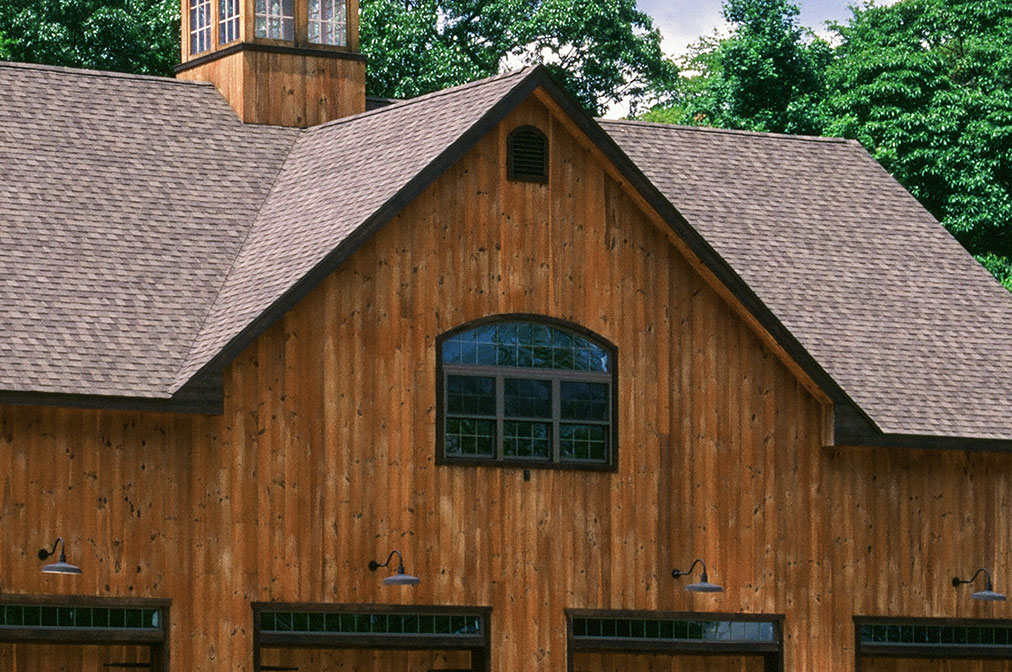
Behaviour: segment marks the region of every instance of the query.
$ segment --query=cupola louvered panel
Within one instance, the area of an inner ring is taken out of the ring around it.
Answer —
[[[548,176],[548,144],[546,136],[538,129],[532,126],[521,126],[510,133],[507,142],[507,168],[508,178],[514,181],[547,182]]]

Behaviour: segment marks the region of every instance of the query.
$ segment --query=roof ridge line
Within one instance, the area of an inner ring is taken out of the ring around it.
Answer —
[[[176,386],[179,382],[180,375],[189,360],[195,346],[206,325],[229,278],[232,274],[240,255],[255,226],[266,203],[274,191],[280,176],[288,162],[291,154],[301,137],[301,133],[293,133],[290,145],[279,165],[262,200],[253,216],[230,264],[228,270],[224,273],[217,289],[204,315],[195,331],[190,343],[182,357],[172,379],[171,385]],[[171,397],[193,378],[192,376],[173,390],[168,391]]]
[[[742,129],[729,129],[664,123],[625,119],[609,119],[599,118],[595,120],[601,124],[626,125],[633,126],[662,128],[670,130],[677,130],[745,136],[749,136],[768,139],[775,139],[842,144],[850,141],[849,139],[840,137],[781,133],[754,131]]]
[[[197,80],[185,80],[165,76],[102,70],[90,68],[79,68],[36,63],[32,63],[9,61],[0,61],[0,67],[15,69],[36,70],[61,73],[79,76],[147,81],[165,84],[174,84],[205,86],[213,86],[213,83]]]
[[[416,103],[428,101],[446,95],[457,93],[464,90],[517,76],[533,68],[526,67],[521,69],[498,74],[493,76],[442,89],[406,99],[396,99],[391,104],[372,110],[332,120],[318,125],[305,128],[302,132],[308,132],[352,122],[365,118],[378,115],[395,109],[399,110]]]

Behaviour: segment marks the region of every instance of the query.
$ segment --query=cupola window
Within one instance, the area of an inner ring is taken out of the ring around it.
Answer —
[[[212,47],[212,37],[211,0],[190,0],[189,28],[190,32],[190,54],[202,53]]]
[[[309,24],[308,28],[309,40],[313,43],[342,46],[346,46],[347,23],[346,0],[309,0]]]
[[[294,0],[256,0],[255,20],[256,24],[256,37],[261,38],[276,39],[294,41]]]
[[[614,465],[615,447],[614,403],[615,373],[615,349],[582,330],[531,319],[505,319],[458,330],[440,339],[439,457],[443,462],[492,463],[519,466],[563,466],[606,469]]]
[[[219,0],[219,44],[224,45],[239,39],[240,13],[240,0]]]
[[[534,126],[526,125],[514,129],[507,138],[507,173],[508,179],[513,181],[544,182],[548,181],[548,144],[546,136]]]

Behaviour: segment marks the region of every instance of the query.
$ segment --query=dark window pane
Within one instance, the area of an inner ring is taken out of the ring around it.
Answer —
[[[531,337],[533,357],[531,366],[538,368],[553,368],[553,355],[552,342],[553,338],[552,329],[544,325],[535,324],[531,326]]]
[[[550,428],[548,423],[505,421],[504,425],[503,448],[504,456],[510,458],[521,458],[548,459],[551,455]]]
[[[505,379],[504,383],[505,401],[505,417],[551,418],[552,413],[551,390],[551,382],[546,380],[514,379]]]
[[[517,335],[518,323],[505,323],[498,325],[496,333],[497,355],[496,364],[504,366],[518,366],[518,339]]]
[[[607,427],[602,425],[585,425],[562,423],[559,430],[560,455],[562,459],[573,460],[606,461],[608,456]]]
[[[495,421],[465,418],[451,418],[447,417],[445,425],[445,451],[447,455],[491,457],[495,454],[494,447],[495,443],[494,436]]]
[[[609,417],[609,402],[608,385],[604,383],[595,383],[564,381],[560,382],[561,401],[561,419],[608,421]]]
[[[495,416],[495,379],[490,377],[452,376],[447,376],[447,412],[456,415],[478,415]]]
[[[553,368],[563,370],[608,371],[609,365],[607,351],[587,339],[569,332],[542,324],[523,322],[505,322],[493,325],[483,325],[467,331],[455,334],[443,342],[442,356],[445,363],[513,366],[531,368]]]

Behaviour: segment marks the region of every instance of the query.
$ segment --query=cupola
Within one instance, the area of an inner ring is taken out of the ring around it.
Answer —
[[[299,127],[309,126],[365,111],[365,58],[358,51],[358,0],[181,0],[182,18],[182,63],[176,67],[176,78],[213,82],[244,122]]]

